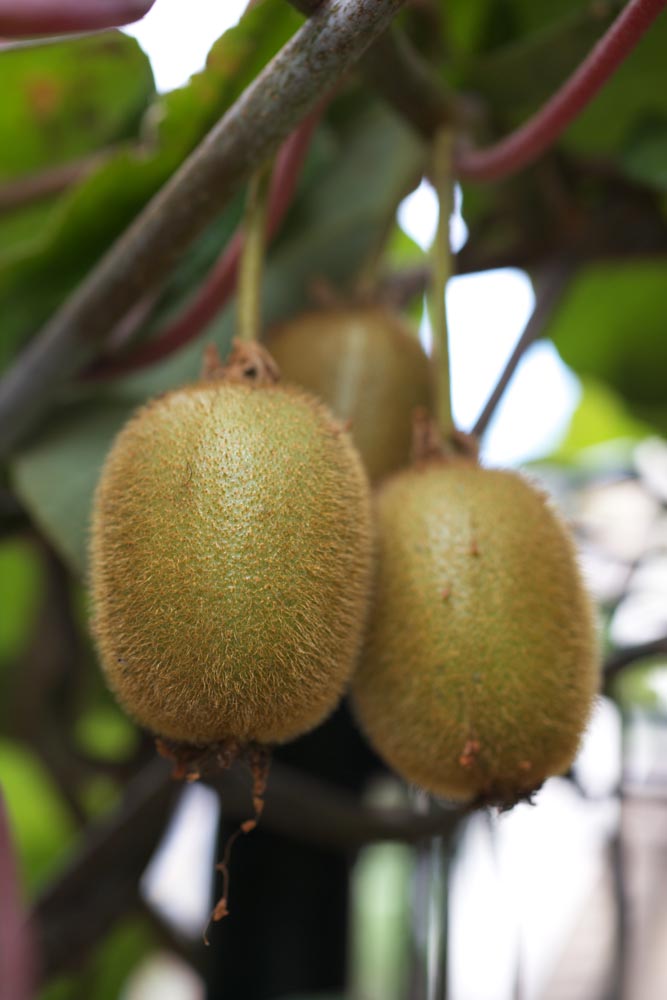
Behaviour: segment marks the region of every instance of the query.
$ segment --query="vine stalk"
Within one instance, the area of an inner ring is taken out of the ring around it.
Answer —
[[[237,337],[243,341],[258,341],[261,331],[262,279],[267,229],[268,200],[273,163],[269,162],[259,167],[249,182],[243,225],[243,246],[240,262],[237,301]]]
[[[453,135],[450,129],[446,128],[439,131],[434,139],[431,177],[438,199],[439,210],[437,228],[432,250],[433,268],[431,292],[429,298],[429,310],[433,334],[433,367],[435,383],[436,415],[438,429],[444,442],[450,438],[454,429],[451,399],[451,385],[446,298],[446,287],[453,270],[449,227],[453,206],[453,182],[452,169]]]

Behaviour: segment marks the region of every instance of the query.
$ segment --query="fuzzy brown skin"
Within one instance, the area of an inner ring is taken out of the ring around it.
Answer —
[[[325,408],[301,392],[277,386],[259,388],[225,382],[205,382],[166,394],[139,410],[119,434],[106,461],[95,497],[90,550],[94,630],[107,680],[124,708],[141,724],[164,738],[203,746],[224,741],[269,744],[286,741],[315,726],[333,710],[345,688],[358,653],[367,610],[370,570],[370,510],[366,477],[356,451]]]
[[[377,592],[366,647],[353,686],[354,703],[360,723],[377,751],[402,777],[442,797],[462,802],[483,801],[508,806],[538,787],[547,776],[565,771],[573,760],[592,709],[599,681],[596,633],[592,609],[582,583],[569,533],[542,493],[516,473],[482,469],[473,464],[432,461],[394,476],[381,491],[377,503],[379,560]]]
[[[373,482],[407,465],[411,454],[413,412],[418,408],[432,411],[432,386],[428,360],[417,338],[397,315],[380,305],[361,305],[309,312],[273,330],[268,339],[268,345],[281,370],[283,379],[303,387],[323,400],[341,420],[350,422],[351,433]]]

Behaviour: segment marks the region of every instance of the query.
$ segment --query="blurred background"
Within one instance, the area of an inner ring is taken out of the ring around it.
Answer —
[[[471,430],[527,327],[536,330],[481,440],[484,463],[523,468],[552,494],[576,533],[584,574],[598,604],[604,668],[600,699],[572,773],[548,781],[534,802],[505,813],[456,814],[389,775],[359,735],[345,706],[317,731],[277,751],[263,823],[235,846],[231,870],[231,915],[201,938],[220,887],[213,874],[228,836],[250,812],[249,778],[242,771],[182,788],[171,782],[149,739],[123,716],[104,687],[89,636],[85,576],[87,518],[93,486],[113,435],[139,401],[196,375],[203,342],[230,345],[234,302],[218,310],[202,340],[116,380],[76,381],[62,390],[48,418],[14,452],[0,479],[0,791],[8,821],[0,852],[14,863],[23,911],[34,915],[30,949],[33,982],[23,998],[0,989],[1,1000],[217,1000],[438,1000],[659,1000],[667,994],[667,444],[667,200],[667,97],[663,61],[667,30],[662,17],[610,85],[540,164],[500,185],[458,187],[450,231],[459,271],[447,288],[455,421]],[[6,366],[303,19],[282,0],[260,4],[238,24],[246,2],[158,0],[144,19],[124,31],[4,45],[0,55],[0,290],[0,368]],[[305,307],[312,277],[344,290],[382,239],[382,272],[428,351],[431,341],[422,280],[438,214],[435,194],[425,178],[424,143],[360,72],[348,77],[315,131],[291,208],[269,251],[264,310],[269,324]],[[619,4],[425,1],[408,5],[399,28],[429,59],[444,83],[466,94],[488,134],[503,133],[525,117],[576,65],[619,8]],[[234,232],[243,211],[239,195],[192,247],[131,327],[147,341],[182,309]],[[61,189],[35,195],[31,181],[65,165],[76,166]],[[11,927],[8,881],[0,884],[0,926]],[[422,836],[419,823],[441,816],[444,835]]]

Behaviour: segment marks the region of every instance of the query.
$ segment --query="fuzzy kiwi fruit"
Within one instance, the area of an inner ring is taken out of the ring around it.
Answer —
[[[593,705],[598,684],[596,633],[593,612],[581,578],[570,534],[544,495],[518,473],[480,468],[474,463],[433,460],[395,475],[382,487],[377,502],[379,560],[376,598],[365,650],[353,684],[353,702],[362,727],[379,754],[404,778],[439,796],[461,802],[481,801],[508,806],[537,789],[547,776],[565,771],[573,760]]]
[[[278,385],[256,387],[245,383],[205,381],[166,394],[141,408],[118,435],[103,468],[94,502],[90,555],[94,632],[108,682],[126,711],[143,726],[167,740],[203,747],[224,742],[271,744],[289,740],[319,723],[336,705],[348,681],[362,639],[370,577],[370,509],[367,480],[356,450],[327,409],[302,391]]]
[[[352,436],[373,482],[406,465],[410,457],[413,413],[416,408],[432,410],[432,388],[428,360],[416,336],[400,317],[382,304],[337,307],[308,312],[271,331],[267,343],[286,381],[299,385],[323,400],[341,420],[350,422]]]

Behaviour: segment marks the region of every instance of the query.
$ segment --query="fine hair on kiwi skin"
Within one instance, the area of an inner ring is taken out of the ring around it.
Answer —
[[[362,299],[346,303],[334,301],[322,307],[308,311],[273,328],[268,333],[266,343],[281,369],[284,381],[299,385],[325,402],[339,419],[350,424],[350,433],[363,459],[371,481],[375,483],[408,463],[411,455],[412,421],[414,409],[433,410],[433,388],[429,362],[416,333],[395,310],[379,301]]]
[[[284,742],[314,727],[335,708],[348,683],[362,640],[368,602],[371,567],[371,520],[367,478],[356,450],[327,408],[305,392],[277,383],[275,363],[259,345],[241,345],[225,367],[208,362],[207,379],[166,394],[140,408],[116,438],[106,462],[95,495],[90,544],[90,574],[95,636],[107,681],[127,713],[161,739],[161,745],[187,772],[210,752],[223,758],[242,749]]]
[[[572,762],[594,705],[599,679],[595,616],[582,580],[570,532],[545,494],[517,472],[483,468],[469,458],[435,456],[425,459],[385,481],[376,498],[378,548],[377,587],[365,646],[352,688],[353,707],[363,731],[380,756],[403,778],[438,796],[467,805],[494,804],[507,808],[536,791],[548,776],[565,772]]]

